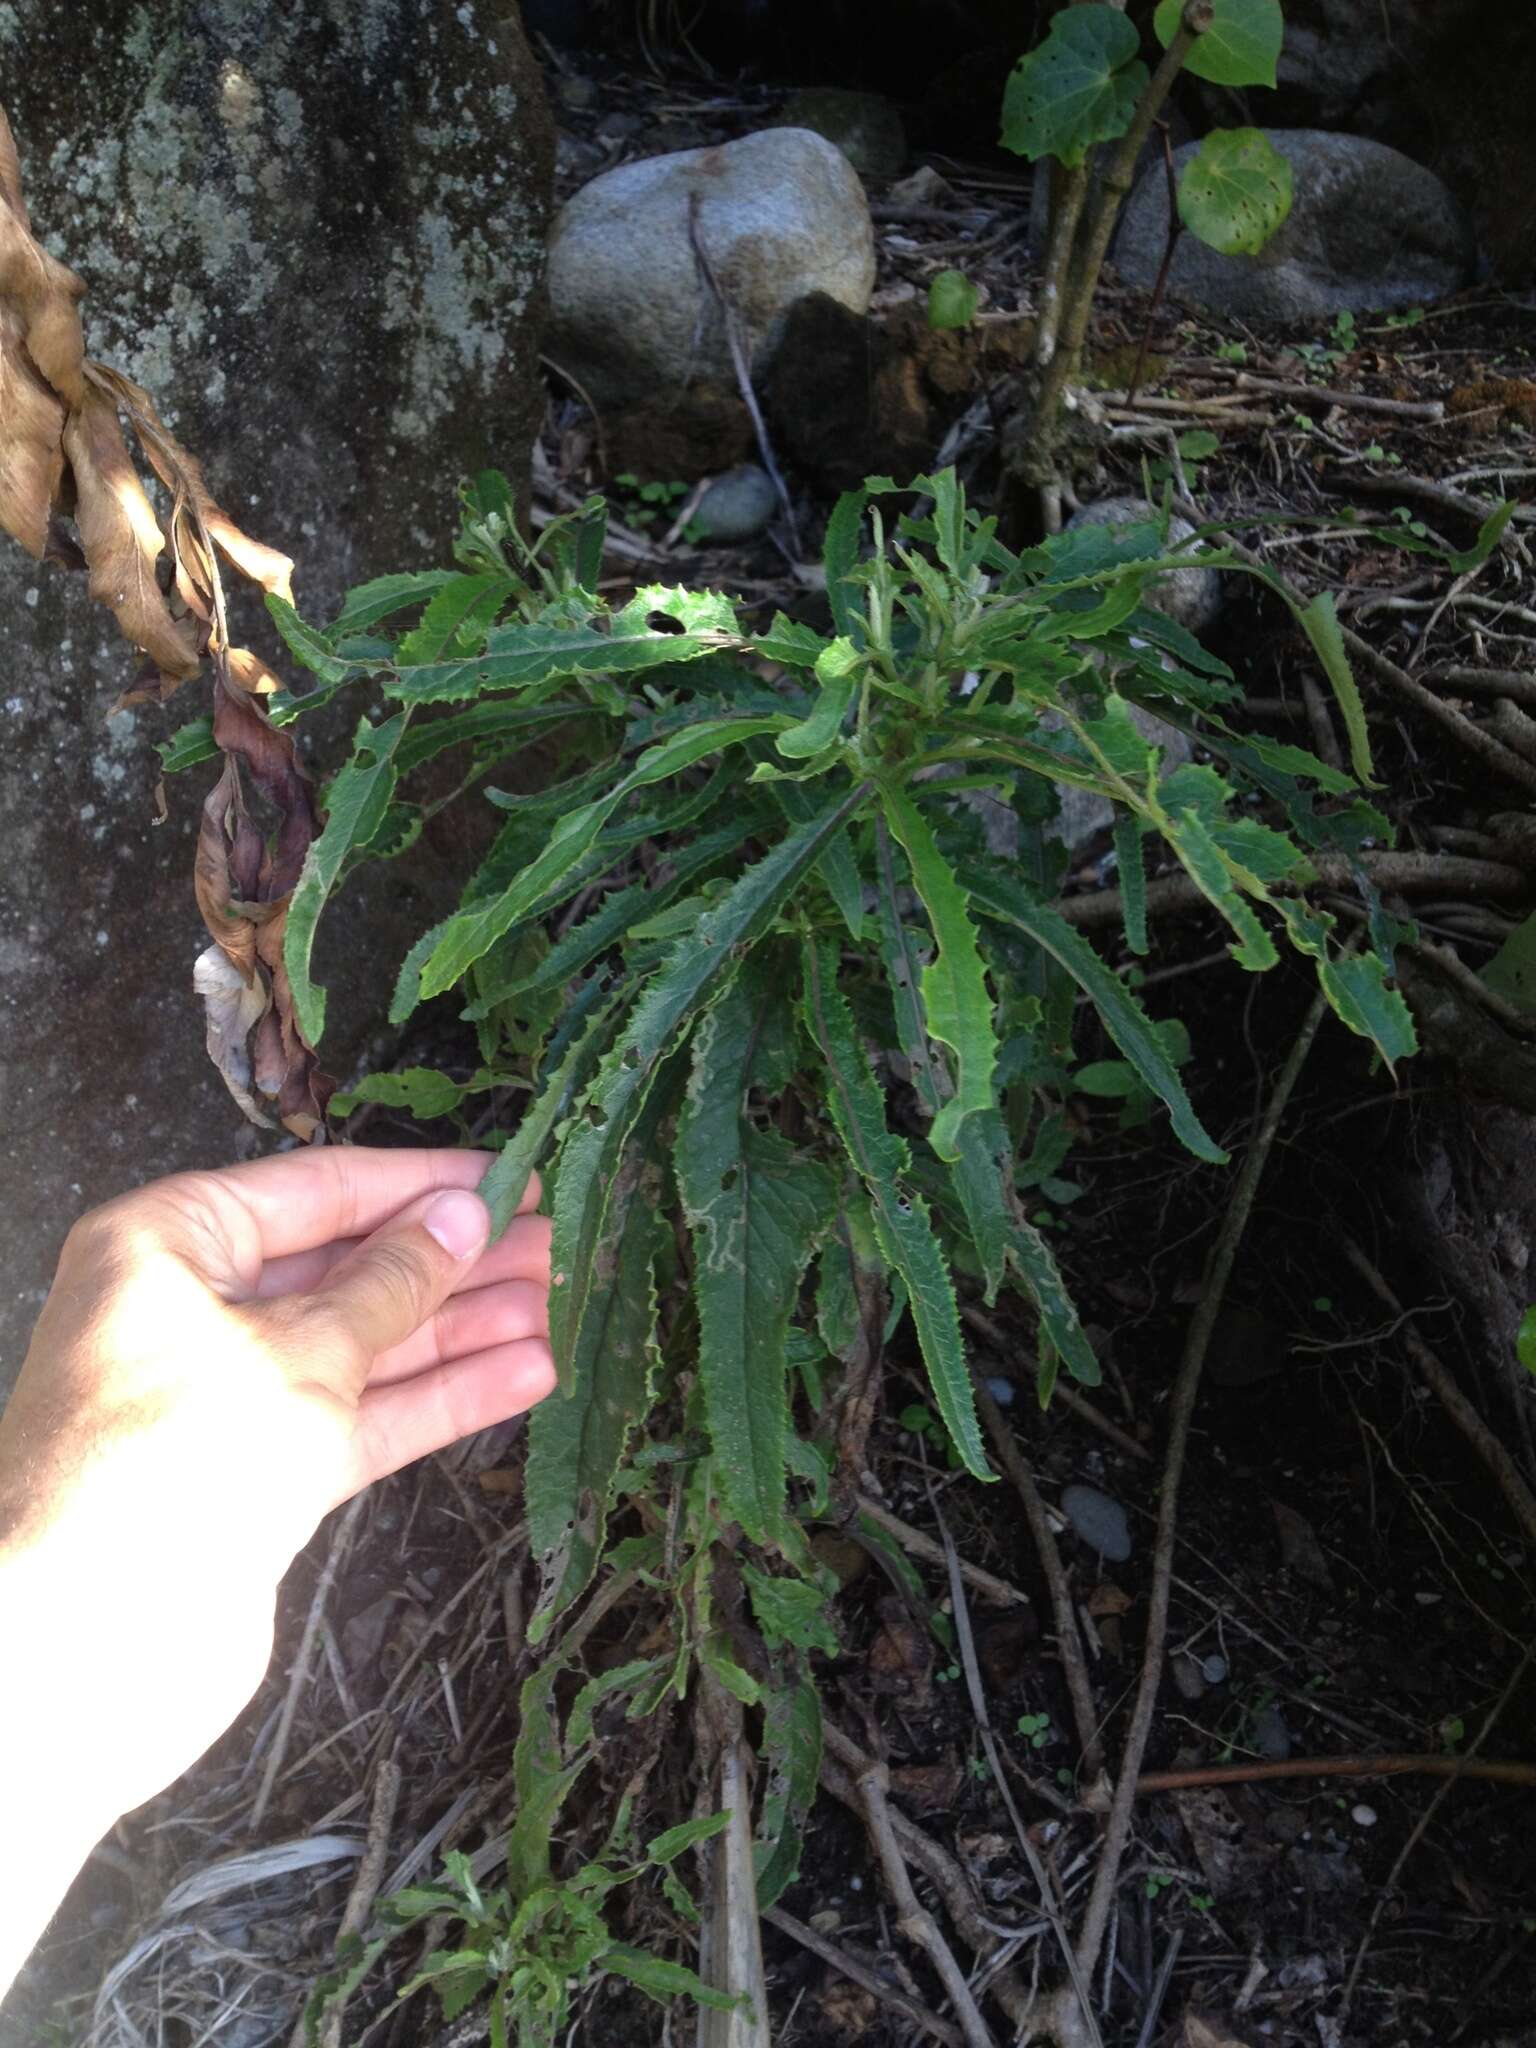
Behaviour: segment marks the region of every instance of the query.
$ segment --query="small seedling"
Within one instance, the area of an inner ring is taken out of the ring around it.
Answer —
[[[1148,1872],[1145,1881],[1145,1895],[1149,1901],[1157,1901],[1161,1894],[1172,1886],[1176,1881],[1173,1873],[1165,1872]]]
[[[1016,1721],[1016,1732],[1029,1742],[1030,1746],[1038,1752],[1057,1739],[1048,1713],[1021,1714]]]

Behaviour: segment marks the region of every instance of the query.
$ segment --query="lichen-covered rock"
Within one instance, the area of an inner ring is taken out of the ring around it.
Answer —
[[[701,270],[690,219],[739,327],[755,373],[766,369],[788,308],[812,292],[823,292],[859,314],[867,308],[875,274],[873,234],[862,183],[842,153],[819,135],[788,127],[759,131],[720,146],[634,161],[601,175],[574,195],[557,216],[549,250],[552,357],[582,383],[601,407],[648,403],[697,383],[729,385],[733,371],[722,310]]]
[[[759,464],[744,464],[720,476],[708,487],[695,510],[690,523],[693,537],[707,543],[731,544],[755,538],[770,524],[778,509],[777,493],[770,476]]]
[[[1279,326],[1303,325],[1347,310],[1398,309],[1431,302],[1463,288],[1472,279],[1476,250],[1471,228],[1460,206],[1436,174],[1395,149],[1364,137],[1311,129],[1272,129],[1263,132],[1293,166],[1293,202],[1288,218],[1256,257],[1223,256],[1186,231],[1179,239],[1168,277],[1169,295],[1220,313]],[[1114,258],[1123,281],[1150,289],[1164,258],[1168,224],[1167,179],[1159,166],[1144,173],[1128,200]],[[1179,174],[1200,145],[1191,143],[1174,152]]]
[[[147,386],[241,524],[294,554],[299,604],[323,616],[351,581],[439,558],[452,524],[456,477],[490,461],[521,472],[542,401],[537,360],[552,137],[540,79],[513,11],[477,0],[303,0],[289,8],[254,8],[233,0],[108,0],[78,9],[17,0],[0,7],[0,76],[38,236],[85,278],[88,346]],[[203,687],[191,683],[166,710],[107,715],[133,664],[110,614],[90,604],[83,579],[42,565],[0,545],[0,628],[5,648],[0,803],[8,834],[0,911],[0,1206],[7,1218],[7,1286],[0,1304],[0,1398],[14,1372],[67,1222],[87,1204],[167,1169],[229,1158],[250,1136],[205,1054],[203,1012],[189,985],[203,939],[191,887],[192,852],[208,768],[167,784],[168,817],[157,825],[155,741],[208,707]],[[344,1069],[366,1021],[382,1015],[394,959],[441,903],[451,863],[427,847],[405,875],[383,870],[322,927],[320,974],[334,996],[328,1056]],[[259,612],[236,631],[288,671]]]

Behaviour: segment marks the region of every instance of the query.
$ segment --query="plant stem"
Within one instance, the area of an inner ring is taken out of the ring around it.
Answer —
[[[1054,335],[1021,465],[1026,483],[1059,493],[1055,456],[1063,401],[1068,384],[1078,375],[1095,293],[1122,202],[1132,185],[1137,160],[1155,119],[1196,38],[1210,26],[1213,14],[1212,0],[1187,0],[1181,23],[1144,92],[1131,123],[1107,164],[1087,227],[1073,238],[1079,246],[1077,259],[1060,283],[1059,337]]]

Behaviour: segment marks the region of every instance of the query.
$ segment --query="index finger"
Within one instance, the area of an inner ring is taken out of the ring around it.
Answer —
[[[483,1151],[446,1148],[392,1148],[337,1146],[295,1151],[216,1171],[207,1177],[244,1208],[259,1235],[263,1260],[308,1251],[339,1239],[367,1236],[409,1203],[440,1189],[476,1188],[497,1155]],[[536,1205],[540,1193],[537,1177],[532,1177],[519,1208],[523,1212]]]

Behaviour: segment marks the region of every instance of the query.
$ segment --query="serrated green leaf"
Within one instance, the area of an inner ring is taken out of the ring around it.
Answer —
[[[1052,17],[1046,39],[1016,65],[1005,90],[1001,139],[1005,147],[1034,161],[1049,154],[1069,167],[1081,166],[1091,145],[1124,134],[1150,75],[1139,57],[1140,36],[1122,12],[1110,5],[1088,4],[1060,8]]]
[[[791,620],[781,613],[775,613],[767,632],[751,637],[747,644],[753,651],[788,668],[814,670],[817,659],[829,643],[825,638],[803,623]]]
[[[732,1816],[728,1811],[683,1822],[656,1835],[646,1845],[645,1853],[648,1861],[660,1865],[670,1864],[686,1850],[721,1833],[730,1823]]]
[[[1142,831],[1139,821],[1129,812],[1117,805],[1113,823],[1113,840],[1121,895],[1123,923],[1128,950],[1139,956],[1145,956],[1148,950],[1146,881]]]
[[[794,889],[869,792],[862,787],[842,793],[742,875],[718,905],[702,917],[695,934],[675,945],[643,994],[592,1092],[603,1121],[578,1120],[562,1151],[557,1188],[553,1270],[562,1277],[551,1298],[551,1336],[556,1359],[563,1372],[580,1332],[593,1282],[594,1251],[609,1202],[614,1169],[629,1129],[647,1096],[659,1064],[687,1022],[728,986],[748,948],[767,930]]]
[[[667,2003],[676,1996],[687,1995],[698,2003],[720,2011],[734,2011],[739,2001],[708,1986],[690,1968],[616,1942],[603,1953],[603,1966],[624,1977],[659,2003]]]
[[[447,921],[436,947],[419,974],[422,1000],[451,987],[511,926],[528,914],[591,849],[601,830],[626,797],[638,788],[667,779],[714,752],[776,729],[779,722],[769,718],[716,719],[683,730],[642,754],[632,769],[601,797],[559,818],[542,850],[499,895],[464,909]]]
[[[1382,960],[1369,953],[1319,960],[1318,981],[1335,1012],[1350,1030],[1374,1042],[1389,1067],[1419,1050],[1413,1017],[1401,992],[1387,986],[1387,970]]]
[[[929,283],[927,314],[929,327],[937,331],[946,331],[968,327],[974,317],[979,301],[979,294],[975,285],[960,270],[944,269],[934,274]]]
[[[1061,1361],[1081,1384],[1092,1386],[1101,1383],[1101,1368],[1082,1329],[1079,1317],[1048,1242],[1026,1219],[1016,1217],[1010,1242],[1010,1254],[1040,1315],[1042,1361],[1049,1352]]]
[[[484,651],[471,656],[423,663],[386,674],[383,685],[388,694],[406,702],[462,700],[491,691],[549,685],[571,677],[634,673],[696,659],[718,646],[718,636],[652,631],[641,623],[627,631],[600,632],[589,626],[569,627],[521,623],[492,628]]]
[[[752,1541],[767,1545],[781,1538],[785,1495],[786,1337],[803,1273],[833,1218],[836,1191],[829,1172],[774,1133],[756,1130],[746,1112],[767,1014],[785,1001],[781,978],[768,963],[753,958],[698,1025],[692,1040],[692,1069],[673,1156],[694,1251],[694,1289],[700,1316],[700,1376],[715,1472],[725,1504]]]
[[[817,1794],[822,1746],[822,1717],[816,1688],[806,1679],[771,1685],[764,1698],[762,1756],[768,1772],[754,1848],[759,1909],[765,1911],[784,1893],[797,1874],[805,1824]]]
[[[921,995],[928,1035],[948,1046],[956,1057],[955,1093],[942,1103],[928,1134],[937,1156],[952,1163],[958,1156],[960,1126],[967,1116],[988,1111],[993,1105],[992,1077],[996,1062],[991,998],[973,924],[964,895],[927,822],[904,791],[885,786],[880,794],[885,815],[910,864],[914,885],[929,917],[936,948],[934,960],[921,971]]]
[[[318,1045],[324,1031],[326,991],[310,979],[310,962],[316,926],[345,860],[355,846],[366,844],[380,826],[396,785],[395,751],[410,714],[400,713],[376,726],[363,717],[354,736],[352,756],[335,777],[328,792],[326,825],[309,847],[290,903],[283,936],[283,957],[300,1028],[311,1045]]]
[[[384,575],[347,592],[340,613],[327,630],[326,637],[333,642],[347,635],[362,632],[384,620],[431,598],[446,585],[457,580],[456,572],[450,570]]]
[[[268,592],[265,597],[265,604],[285,643],[298,661],[327,684],[338,685],[358,671],[359,664],[339,658],[332,650],[326,637],[305,622],[290,603],[274,593]]]
[[[1231,87],[1276,85],[1276,64],[1283,44],[1284,24],[1280,0],[1214,0],[1211,26],[1195,38],[1184,64],[1187,72],[1216,84]],[[1159,0],[1153,19],[1154,31],[1165,48],[1171,43],[1181,24],[1186,0]]]
[[[827,1590],[801,1577],[772,1575],[743,1561],[741,1569],[757,1623],[769,1650],[785,1647],[837,1655],[841,1647],[827,1617]]]
[[[1237,944],[1230,949],[1233,960],[1250,971],[1261,972],[1274,965],[1278,957],[1274,943],[1244,894],[1241,882],[1246,881],[1254,894],[1262,894],[1255,879],[1233,864],[1198,811],[1189,806],[1164,818],[1163,837],[1195,884],[1236,934]]]
[[[656,1362],[656,1261],[670,1232],[662,1208],[662,1174],[659,1162],[648,1155],[654,1117],[642,1121],[614,1179],[612,1206],[592,1252],[588,1302],[571,1354],[562,1361],[562,1391],[538,1405],[530,1417],[525,1492],[531,1547],[542,1572],[539,1603],[529,1627],[529,1641],[540,1641],[551,1619],[586,1587],[600,1558],[614,1480],[630,1437],[645,1409],[647,1383]],[[564,1175],[555,1173],[555,1230],[563,1228]]]
[[[433,595],[416,627],[399,641],[394,658],[398,667],[415,666],[438,661],[453,651],[468,652],[478,648],[492,622],[514,593],[510,581],[502,575],[486,574],[457,576],[440,587]]]
[[[1183,224],[1202,241],[1226,256],[1256,255],[1288,217],[1292,203],[1293,173],[1289,160],[1271,144],[1261,129],[1214,130],[1184,167],[1177,188],[1178,213]]]
[[[814,669],[821,691],[808,717],[778,734],[776,741],[777,750],[789,759],[808,760],[834,745],[857,688],[861,656],[849,638],[840,635],[819,653]]]
[[[1325,670],[1344,719],[1349,742],[1352,769],[1359,783],[1366,788],[1379,787],[1375,780],[1364,706],[1353,674],[1331,592],[1324,589],[1296,614]]]
[[[487,1171],[478,1189],[491,1214],[490,1243],[496,1243],[516,1213],[554,1128],[595,1063],[611,1019],[615,999],[611,999],[590,1015],[543,1084],[536,1099],[525,1110],[515,1133]]]
[[[469,1093],[482,1092],[496,1085],[495,1077],[483,1071],[462,1084],[439,1070],[419,1066],[366,1076],[351,1090],[336,1095],[329,1106],[331,1115],[345,1119],[360,1103],[371,1102],[407,1110],[413,1116],[424,1121],[446,1116],[456,1110]]]
[[[504,740],[510,742],[568,721],[573,714],[569,705],[532,706],[503,699],[490,699],[448,716],[424,717],[416,721],[396,752],[396,766],[402,776],[455,745]]]
[[[1196,1117],[1178,1072],[1141,1005],[1077,930],[1051,906],[1034,899],[1018,886],[1007,888],[977,871],[965,875],[972,905],[982,915],[1017,928],[1060,963],[1091,999],[1109,1035],[1168,1109],[1177,1135],[1195,1156],[1215,1164],[1225,1164],[1228,1156],[1210,1137]]]
[[[857,1041],[847,1004],[836,984],[836,953],[821,943],[808,940],[805,950],[805,1011],[807,1027],[825,1062],[828,1108],[844,1146],[869,1195],[879,1249],[906,1285],[919,1341],[940,1413],[967,1468],[978,1478],[990,1478],[978,1427],[952,1283],[923,1199],[911,1186],[909,1149],[886,1125],[881,1097],[867,1059]]]
[[[1523,1314],[1517,1332],[1517,1354],[1520,1364],[1529,1372],[1536,1376],[1536,1307],[1528,1307]]]

